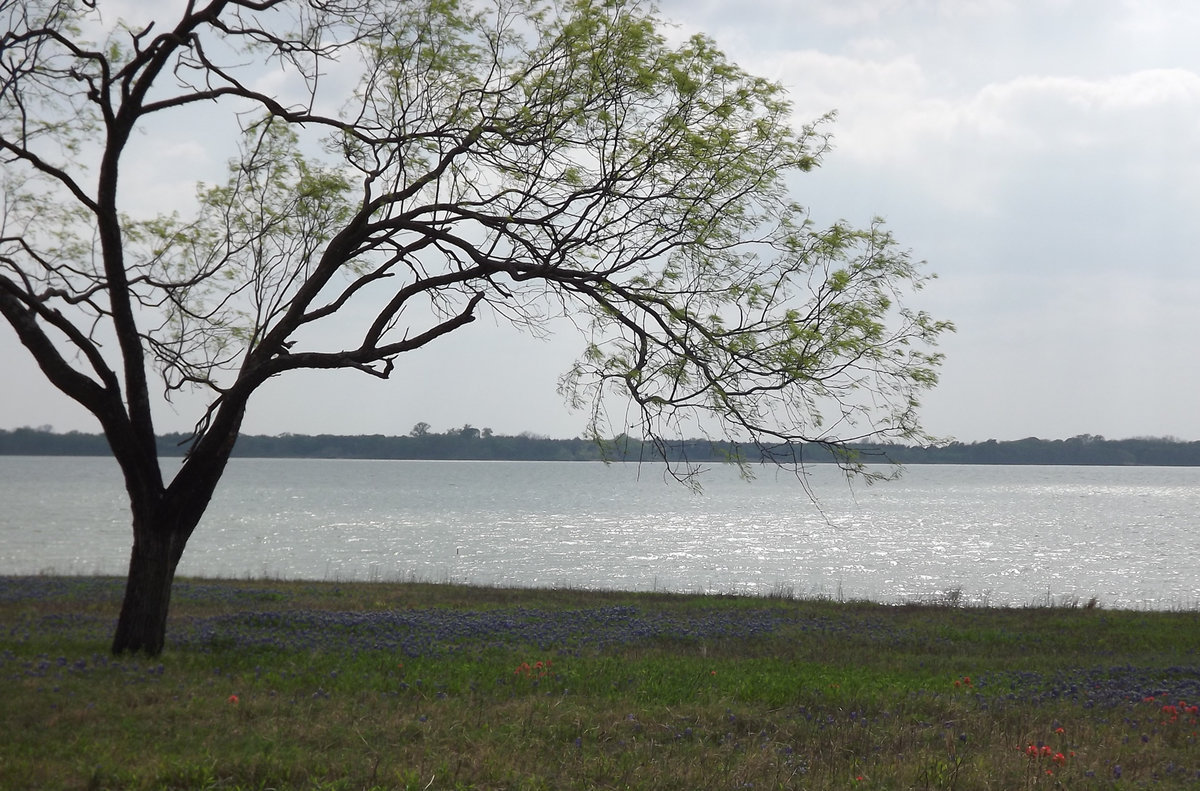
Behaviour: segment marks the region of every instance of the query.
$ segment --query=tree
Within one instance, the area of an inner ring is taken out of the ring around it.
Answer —
[[[902,304],[927,278],[881,225],[817,227],[788,194],[789,178],[816,166],[828,148],[827,118],[796,129],[782,87],[744,73],[701,35],[674,46],[663,37],[654,11],[640,0],[190,0],[179,12],[144,3],[135,13],[156,14],[106,27],[97,0],[0,0],[0,134],[4,199],[0,246],[0,311],[49,381],[96,417],[123,474],[132,512],[133,542],[126,590],[112,647],[115,652],[161,652],[175,568],[221,477],[251,397],[267,380],[305,369],[344,369],[387,379],[401,358],[488,313],[537,334],[551,315],[570,316],[587,335],[587,347],[560,387],[571,405],[589,408],[592,437],[635,430],[661,444],[686,426],[771,446],[809,440],[838,448],[858,438],[919,438],[918,396],[937,381],[936,339],[951,327]],[[136,134],[171,135],[174,119],[202,107],[207,118],[238,122],[240,145],[223,183],[201,186],[188,216],[133,215],[123,177],[139,163]],[[167,481],[158,465],[153,416],[157,379],[168,399],[184,390],[208,394],[180,469]],[[615,391],[629,401],[637,418],[609,425],[605,405]],[[358,69],[352,90],[329,77]]]

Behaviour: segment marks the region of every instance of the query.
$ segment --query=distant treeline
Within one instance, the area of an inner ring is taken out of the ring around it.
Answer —
[[[438,460],[532,460],[575,461],[656,459],[658,452],[638,440],[622,436],[602,445],[587,439],[552,439],[526,432],[511,437],[467,426],[437,434],[421,423],[405,436],[363,435],[243,435],[237,442],[235,457],[286,458]],[[1171,438],[1142,438],[1111,440],[1090,434],[1063,440],[1024,439],[1012,441],[960,442],[924,447],[897,445],[855,445],[864,461],[892,461],[907,464],[986,464],[1200,466],[1200,442],[1186,442]],[[0,430],[0,455],[108,455],[110,451],[102,435],[76,432],[54,433],[49,427]],[[754,446],[716,445],[705,440],[683,440],[667,446],[670,457],[698,462],[724,462],[736,453],[753,462],[763,456]],[[180,456],[186,451],[188,435],[174,433],[158,438],[162,456]],[[797,458],[816,463],[833,461],[831,453],[816,444],[794,448]]]

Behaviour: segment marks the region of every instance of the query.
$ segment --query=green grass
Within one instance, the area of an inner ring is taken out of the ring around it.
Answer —
[[[1200,788],[1200,725],[1190,707],[1200,700],[1200,614],[1074,608],[990,609],[569,590],[511,590],[444,585],[181,580],[177,585],[167,652],[157,659],[114,659],[105,653],[121,591],[116,579],[0,577],[0,789],[733,789],[847,789]]]

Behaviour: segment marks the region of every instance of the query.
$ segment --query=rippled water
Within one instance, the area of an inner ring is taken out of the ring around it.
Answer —
[[[344,461],[235,459],[208,514],[188,546],[179,573],[200,576],[263,576],[321,579],[416,579],[484,584],[825,595],[890,601],[947,597],[994,604],[1067,603],[1095,598],[1109,607],[1192,607],[1200,600],[1200,468],[911,466],[899,482],[849,487],[834,468],[815,467],[809,480],[820,507],[794,477],[765,469],[753,483],[742,482],[731,469],[712,468],[700,496],[665,481],[660,467],[585,463]],[[129,546],[128,516],[115,464],[109,459],[0,457],[0,573],[123,573]]]

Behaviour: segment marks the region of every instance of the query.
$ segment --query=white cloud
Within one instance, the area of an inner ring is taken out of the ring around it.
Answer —
[[[1200,157],[1200,76],[1180,70],[1153,70],[1097,81],[1061,77],[1023,78],[985,88],[974,99],[956,110],[962,122],[955,124],[956,136],[948,142],[959,172],[972,182],[975,190],[992,193],[996,202],[1012,201],[1012,191],[1020,184],[1037,184],[1043,191],[1087,205],[1108,194],[1112,202],[1127,203],[1137,199],[1143,210],[1176,209],[1181,201],[1194,204],[1200,199]]]
[[[933,92],[920,66],[912,57],[876,62],[804,50],[783,56],[778,61],[788,83],[796,84],[797,123],[835,106],[839,112],[831,164],[872,172],[874,179],[894,179],[946,206],[987,214],[999,211],[1014,189],[1037,182],[1061,192],[1074,181],[1093,189],[1099,174],[1108,174],[1109,189],[1128,190],[1129,184],[1179,200],[1196,201],[1200,194],[1200,75],[1181,69],[1155,69],[1103,79],[1056,76],[1023,76],[982,86],[975,94],[959,98]]]
[[[1102,145],[1115,137],[1168,125],[1171,132],[1195,135],[1200,132],[1197,112],[1200,108],[1200,75],[1181,69],[1159,69],[1143,71],[1102,80],[1055,76],[1041,77],[1023,77],[985,87],[968,106],[967,111],[979,120],[999,120],[1006,127],[1024,127],[1020,142],[1027,142],[1037,147]],[[1192,141],[1182,140],[1179,144],[1188,147]]]

